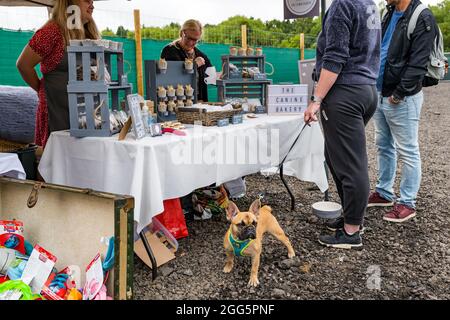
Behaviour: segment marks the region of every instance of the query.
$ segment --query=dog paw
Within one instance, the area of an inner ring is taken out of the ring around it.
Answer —
[[[260,283],[258,279],[259,278],[253,277],[255,278],[250,278],[249,283],[248,281],[248,286],[252,286],[255,287],[259,285]]]
[[[288,258],[290,259],[294,257],[295,257],[295,252],[290,252],[292,253],[288,253]]]
[[[233,266],[232,264],[228,265],[230,264],[226,264],[223,269],[223,272],[226,273],[230,273],[233,267]]]

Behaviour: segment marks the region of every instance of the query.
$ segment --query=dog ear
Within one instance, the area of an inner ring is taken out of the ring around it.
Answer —
[[[235,203],[231,201],[229,201],[228,206],[226,210],[226,216],[228,221],[231,221],[235,215],[239,212],[239,210]]]
[[[259,216],[259,212],[261,207],[261,204],[260,199],[256,199],[251,205],[249,211],[251,212],[257,217]]]

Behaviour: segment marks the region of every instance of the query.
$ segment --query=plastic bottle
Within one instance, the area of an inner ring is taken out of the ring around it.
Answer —
[[[151,125],[155,123],[155,119],[154,119],[152,114],[149,113],[148,122],[148,126],[150,130]]]
[[[141,114],[145,130],[146,133],[149,133],[149,110],[147,106],[145,104],[142,108]]]

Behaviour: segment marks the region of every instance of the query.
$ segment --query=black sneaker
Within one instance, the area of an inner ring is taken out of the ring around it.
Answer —
[[[341,216],[329,222],[326,222],[326,227],[331,231],[335,231],[339,229],[343,229],[344,227],[344,218]],[[361,224],[359,232],[361,236],[362,235],[363,235],[366,228],[362,225]]]
[[[321,235],[319,238],[319,243],[325,246],[330,247],[344,249],[349,249],[353,248],[362,247],[362,240],[360,234],[360,232],[356,232],[356,233],[352,235],[348,235],[343,229],[338,229],[334,235]]]

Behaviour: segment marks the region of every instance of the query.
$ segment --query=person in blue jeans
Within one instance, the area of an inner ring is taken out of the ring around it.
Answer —
[[[419,123],[423,101],[422,82],[427,71],[427,65],[437,31],[436,22],[430,10],[426,8],[419,16],[416,27],[408,40],[407,31],[408,23],[415,9],[421,2],[417,0],[387,0],[387,12],[382,21],[382,40],[380,72],[377,82],[377,89],[379,93],[378,106],[373,118],[375,126],[375,140],[377,148],[378,180],[375,191],[369,195],[368,207],[394,207],[384,215],[383,220],[394,222],[403,222],[413,218],[416,214],[415,208],[417,195],[421,180],[421,162],[418,137]],[[401,171],[400,198],[396,199],[393,188],[398,160],[402,162]]]

